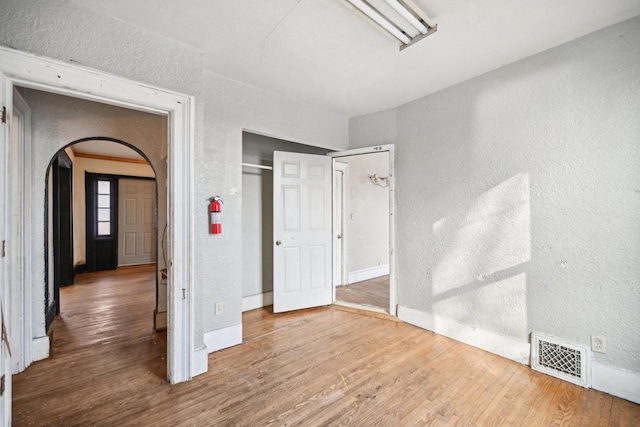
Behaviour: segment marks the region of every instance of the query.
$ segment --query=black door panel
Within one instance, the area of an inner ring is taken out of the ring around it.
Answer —
[[[86,245],[87,267],[88,272],[108,270],[113,270],[117,268],[117,233],[118,191],[117,178],[113,176],[85,173],[86,199]]]

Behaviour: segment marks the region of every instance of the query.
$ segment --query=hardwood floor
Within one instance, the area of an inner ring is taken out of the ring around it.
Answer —
[[[380,277],[360,282],[354,283],[350,285],[336,287],[336,298],[338,301],[367,306],[371,306],[383,309],[388,312],[389,308],[389,275],[385,275]]]
[[[151,331],[154,290],[152,272],[136,268],[118,271],[115,278],[103,273],[85,276],[79,284],[62,290],[62,316],[53,323],[55,351],[53,358],[36,363],[14,378],[14,425],[147,425],[162,426],[185,425],[255,426],[268,425],[352,425],[356,426],[475,425],[505,425],[528,426],[566,425],[585,426],[606,425],[627,426],[638,425],[640,406],[593,390],[588,390],[533,371],[530,368],[400,322],[396,322],[328,307],[274,315],[269,308],[243,313],[244,344],[209,355],[209,371],[187,383],[171,386],[164,380],[166,367],[166,338]]]

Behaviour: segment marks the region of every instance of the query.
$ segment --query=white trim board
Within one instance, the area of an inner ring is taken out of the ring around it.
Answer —
[[[10,264],[21,268],[10,268],[10,279],[7,283],[19,283],[18,289],[6,303],[13,309],[21,304],[23,313],[30,313],[32,301],[32,282],[31,227],[30,216],[24,216],[23,212],[32,212],[30,195],[31,187],[31,109],[18,91],[13,88],[13,113],[18,122],[18,129],[12,129],[11,146],[10,150],[15,157],[8,161],[20,166],[11,170],[14,182],[22,182],[18,195],[14,193],[19,199],[13,201],[11,208],[14,213],[15,222],[13,223],[15,236],[22,232],[23,239],[9,239],[7,251],[11,258]],[[16,316],[14,312],[10,311],[8,321],[12,330],[17,332],[13,334],[13,342],[12,373],[22,372],[32,361],[47,358],[49,351],[47,347],[46,356],[38,354],[35,359],[32,353],[34,343],[30,346],[28,342],[33,336],[32,316]]]
[[[247,296],[242,298],[242,312],[244,312],[264,307],[273,304],[273,291],[268,291],[257,295]]]
[[[447,318],[400,305],[398,305],[398,318],[415,326],[426,329],[464,343],[498,355],[522,364],[529,365],[530,353],[530,344],[475,327],[470,326]]]
[[[349,272],[348,281],[348,285],[355,283],[379,277],[389,275],[390,269],[389,263],[385,265],[377,266],[355,271]]]
[[[220,350],[238,345],[242,343],[242,324],[238,324],[216,330],[207,332],[204,335],[204,340],[208,353],[214,352]]]
[[[352,308],[361,310],[374,312],[383,314],[387,315],[389,314],[383,308],[377,307],[370,305],[361,304],[346,302],[337,300],[333,302],[335,305]]]
[[[192,351],[191,369],[191,373],[192,377],[202,374],[208,371],[208,351],[206,347],[205,347]]]
[[[346,195],[349,178],[349,164],[334,160],[333,165],[332,176],[334,189],[333,192],[333,204],[332,208],[333,226],[333,251],[332,255],[333,259],[333,300],[336,301],[336,286],[349,284],[348,275],[348,243],[346,213],[349,209],[349,201]],[[336,178],[338,173],[342,174],[341,186],[336,192]]]
[[[33,362],[43,360],[49,358],[50,354],[50,339],[48,335],[43,337],[39,337],[32,340],[31,354]]]
[[[398,305],[398,317],[402,320],[415,326],[426,329],[464,343],[501,356],[522,364],[529,365],[530,353],[530,344],[518,341],[512,338],[499,335],[479,328],[475,328],[446,318],[403,306]],[[591,361],[591,388],[640,404],[640,374],[623,370]]]
[[[154,328],[156,331],[165,330],[167,329],[167,313],[166,311],[160,312],[156,312],[158,311],[154,310]]]
[[[168,250],[169,265],[168,308],[168,380],[173,383],[189,380],[191,376],[193,314],[193,239],[193,162],[195,121],[194,106],[195,97],[141,83],[83,67],[46,58],[0,46],[0,81],[4,82],[0,93],[8,114],[12,114],[13,90],[15,85],[108,104],[167,116],[169,125],[167,174],[168,178],[167,198],[170,244]],[[32,309],[30,304],[24,306],[14,298],[11,302],[12,312],[19,316],[32,318],[33,329],[29,337],[44,335],[44,314]],[[10,203],[19,203],[21,192],[30,192],[14,185],[8,190]],[[33,349],[22,349],[25,354],[31,354],[32,362],[40,351],[31,340],[22,340]],[[24,241],[37,230],[22,229],[16,238]],[[31,214],[21,203],[18,208],[23,216]],[[3,139],[9,140],[9,127],[5,126]],[[0,171],[8,171],[8,165],[0,163]],[[20,289],[13,289],[12,295],[20,295]],[[14,208],[9,205],[4,205],[7,211]],[[32,299],[38,299],[34,289]],[[33,283],[34,288],[44,284]],[[0,157],[4,163],[8,160],[4,157]]]
[[[630,401],[635,403],[640,404],[640,374],[622,370],[615,367],[604,365],[592,360],[591,365],[592,372],[591,373],[592,388]]]

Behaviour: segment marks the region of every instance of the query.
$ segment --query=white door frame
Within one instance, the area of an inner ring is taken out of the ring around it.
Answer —
[[[30,216],[23,216],[22,212],[31,212],[31,197],[29,197],[31,186],[31,173],[20,173],[26,170],[30,172],[31,146],[31,108],[17,91],[13,91],[13,119],[16,119],[18,129],[11,129],[10,151],[9,163],[15,166],[8,173],[11,178],[10,186],[17,186],[18,191],[16,203],[10,204],[8,210],[13,220],[10,229],[12,234],[8,236],[8,243],[7,252],[10,259],[9,279],[7,283],[22,284],[22,286],[11,286],[9,290],[10,301],[16,300],[18,305],[22,304],[22,311],[15,313],[16,304],[8,304],[10,326],[11,330],[20,332],[12,334],[14,353],[12,360],[12,373],[22,372],[32,361],[31,347],[30,343],[32,335],[32,316],[20,316],[31,309],[32,300],[31,287],[31,276],[27,273],[32,271],[31,256],[31,225]]]
[[[395,185],[394,162],[394,157],[395,147],[393,143],[387,145],[383,145],[354,149],[345,151],[328,153],[327,155],[333,158],[334,169],[337,157],[343,157],[366,154],[385,152],[389,152],[389,247],[390,278],[389,291],[389,313],[393,316],[397,316],[396,294],[395,271]],[[334,297],[335,295],[335,283],[334,285]]]
[[[7,182],[9,175],[4,167],[9,163],[8,157],[10,141],[8,131],[3,130],[7,127],[0,122],[0,167],[3,167],[0,171],[0,241],[2,246],[8,237],[9,229],[7,226],[9,211],[7,192],[9,186]],[[12,405],[11,398],[12,390],[11,363],[9,351],[9,340],[0,330],[0,375],[4,381],[4,392],[0,397],[0,426],[11,425],[11,411]],[[7,257],[0,253],[0,306],[4,316],[5,306],[8,306],[10,294],[7,284],[10,279],[10,274],[7,270],[8,265]],[[5,98],[5,79],[4,75],[0,73],[0,99]],[[0,321],[8,323],[10,328],[10,319],[5,318]]]
[[[346,229],[347,225],[346,218],[346,212],[348,212],[348,200],[345,196],[349,170],[347,163],[338,162],[333,160],[333,176],[334,184],[332,217],[333,215],[333,248],[334,252],[333,259],[333,277],[340,277],[338,284],[334,279],[333,288],[333,300],[336,301],[336,286],[348,284],[348,246]],[[341,188],[335,192],[335,176],[337,172],[342,172],[342,177]],[[342,198],[341,204],[342,210],[337,209],[338,204],[336,203],[338,197]],[[340,217],[341,228],[337,227],[338,217]],[[339,258],[335,255],[341,251],[342,256]]]
[[[14,85],[31,88],[166,116],[169,124],[167,193],[168,201],[168,255],[169,259],[168,308],[168,380],[172,383],[187,381],[192,377],[193,341],[193,261],[192,220],[193,192],[193,153],[195,118],[194,109],[194,97],[139,83],[98,71],[37,56],[8,48],[0,47],[0,73],[5,76],[4,97],[0,100],[7,110],[8,120],[3,130],[6,141],[10,141],[10,133]],[[13,212],[12,205],[19,204],[17,209],[26,217],[33,216],[20,201],[20,193],[27,190],[13,185],[6,194],[6,212]],[[31,226],[13,231],[16,227],[15,221],[7,221],[7,236],[19,236],[18,242],[7,242],[9,248],[29,247],[25,240]],[[11,302],[12,312],[23,318],[33,319],[34,313],[32,307],[22,303],[19,296],[23,291],[17,288]],[[30,339],[39,336],[33,332],[23,341],[24,345],[20,352],[26,356],[33,355],[34,346],[39,345]],[[25,175],[31,176],[30,152],[20,152],[18,158],[25,156]],[[0,170],[8,180],[10,167],[6,159],[4,164],[0,165]],[[8,271],[13,271],[20,266],[11,265],[16,257],[7,257]],[[26,281],[21,281],[8,286],[21,287]],[[26,358],[27,365],[33,361]]]

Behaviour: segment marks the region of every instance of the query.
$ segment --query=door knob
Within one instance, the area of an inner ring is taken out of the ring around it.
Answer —
[[[281,245],[281,241],[279,240],[278,239],[275,243],[277,244],[275,245],[279,245],[277,246]]]

